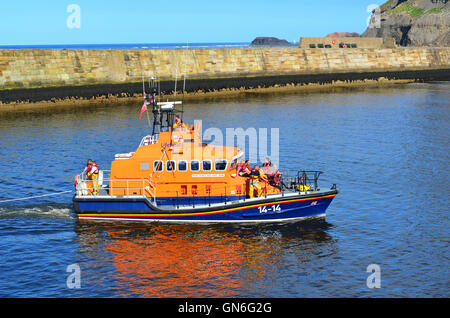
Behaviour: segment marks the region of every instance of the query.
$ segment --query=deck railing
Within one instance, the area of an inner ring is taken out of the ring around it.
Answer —
[[[110,195],[115,192],[119,192],[123,195],[147,195],[152,201],[152,203],[156,203],[156,188],[149,179],[139,179],[135,178],[125,179],[110,179],[109,175],[110,171],[108,170],[100,170],[98,179],[97,181],[99,189],[99,195],[105,194]],[[91,179],[87,179],[85,175],[80,174],[76,176],[76,185],[77,195],[81,196],[90,195],[95,191],[94,187],[97,186]],[[90,187],[86,186],[90,183]]]
[[[309,191],[319,191],[320,189],[318,182],[319,177],[323,173],[322,171],[304,170],[298,170],[294,171],[287,171],[283,172],[282,176],[282,180],[285,188],[290,190],[302,192]]]
[[[158,141],[159,135],[157,134],[153,135],[148,135],[143,137],[140,143],[139,147],[142,146],[154,144]]]

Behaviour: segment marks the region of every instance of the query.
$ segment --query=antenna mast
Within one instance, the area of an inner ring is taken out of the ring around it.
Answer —
[[[184,64],[184,77],[183,82],[182,103],[182,107],[181,118],[183,121],[184,109],[184,97],[185,93],[186,75],[186,53],[189,47],[187,41],[186,50],[184,56],[185,57]]]
[[[149,105],[149,103],[147,103],[146,93],[145,90],[145,85],[144,72],[142,72],[143,91],[144,104]],[[150,128],[151,126],[150,118],[148,112],[146,112],[146,113],[147,118],[148,122]]]
[[[144,76],[144,72],[142,72],[142,83],[143,93],[143,97],[144,99],[146,95],[145,94],[145,85]]]
[[[177,85],[178,69],[178,62],[177,60],[176,69],[175,83],[174,94],[174,102],[176,101]]]

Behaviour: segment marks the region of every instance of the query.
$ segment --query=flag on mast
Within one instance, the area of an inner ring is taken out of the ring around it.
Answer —
[[[139,120],[141,120],[142,115],[147,109],[147,104],[145,101],[144,104],[142,106],[140,113]]]
[[[153,97],[148,98],[148,94],[147,97],[141,108],[139,120],[141,120],[142,115],[147,109],[147,105],[150,105],[153,101]]]

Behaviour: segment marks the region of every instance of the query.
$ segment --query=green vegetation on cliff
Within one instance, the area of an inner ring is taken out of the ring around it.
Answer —
[[[423,8],[419,8],[412,4],[408,2],[403,2],[390,11],[389,14],[398,14],[405,13],[409,15],[414,18],[420,17],[421,15],[426,14],[438,14],[442,12],[445,8],[445,4],[442,4],[442,6],[433,8],[427,10]],[[392,4],[394,0],[390,0],[384,4],[379,8],[382,10],[388,8],[388,6]]]
[[[424,9],[418,8],[408,2],[404,2],[402,3],[390,11],[390,14],[394,14],[405,13],[411,16],[412,17],[418,17],[422,15],[425,11]]]
[[[445,8],[445,6],[443,6],[439,8],[434,8],[427,11],[425,12],[428,14],[438,14],[442,12],[443,12],[443,11]]]

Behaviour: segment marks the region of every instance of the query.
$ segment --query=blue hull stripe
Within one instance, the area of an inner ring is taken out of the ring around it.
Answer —
[[[102,201],[82,200],[76,202],[79,219],[123,219],[128,220],[171,221],[263,221],[293,219],[317,216],[325,214],[327,208],[337,193],[317,197],[287,199],[276,201],[248,202],[248,204],[233,207],[233,204],[224,205],[220,208],[212,209],[209,210],[203,207],[201,211],[192,210],[183,212],[183,210],[165,211],[160,211],[154,210],[143,201],[131,200],[110,201],[106,200]]]

